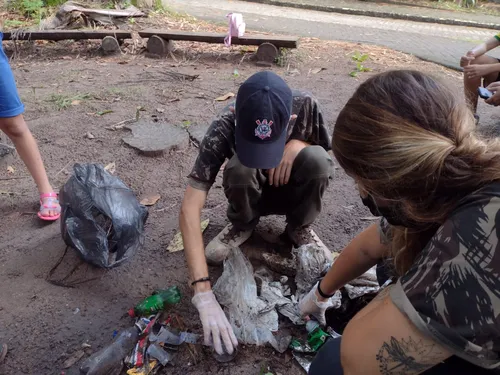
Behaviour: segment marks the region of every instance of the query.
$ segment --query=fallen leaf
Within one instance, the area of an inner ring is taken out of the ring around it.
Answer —
[[[160,198],[161,198],[160,194],[151,194],[153,195],[148,195],[142,198],[140,202],[142,205],[147,206],[152,206],[157,203]]]
[[[113,111],[111,110],[103,110],[105,111],[101,111],[97,112],[97,115],[102,116],[106,114],[113,113]]]
[[[215,100],[218,101],[225,101],[235,96],[235,94],[231,92],[230,92],[226,94],[216,98]]]
[[[7,172],[10,174],[14,173],[15,171],[15,170],[12,166],[8,166],[7,168]]]
[[[317,74],[324,70],[326,70],[326,68],[316,68],[312,70],[311,71],[312,74]]]
[[[109,172],[109,173],[114,174],[116,170],[116,166],[115,162],[113,162],[108,164],[107,164],[104,169]]]
[[[94,139],[95,137],[92,133],[88,132],[86,134],[86,138],[90,139]]]
[[[182,251],[184,248],[181,232],[178,232],[174,237],[167,248],[168,252],[173,252]],[[207,227],[209,223],[209,219],[208,219],[201,221],[201,232],[203,233]]]
[[[79,350],[76,352],[69,358],[63,363],[63,368],[66,369],[70,368],[71,367],[81,359],[85,354],[86,353],[82,350]]]
[[[81,102],[81,100],[73,100],[71,103],[72,106],[75,106],[80,104]]]

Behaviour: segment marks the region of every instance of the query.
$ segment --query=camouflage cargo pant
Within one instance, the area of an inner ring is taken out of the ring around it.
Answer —
[[[233,225],[242,230],[253,229],[257,224],[260,217],[273,214],[286,215],[287,222],[293,229],[299,227],[312,224],[321,211],[323,195],[333,175],[333,162],[331,156],[320,146],[310,146],[305,148],[299,153],[294,162],[289,182],[285,186],[276,187],[269,185],[268,172],[264,170],[251,169],[242,165],[236,155],[231,158],[224,169],[223,178],[224,191],[229,202],[227,213],[228,218]]]

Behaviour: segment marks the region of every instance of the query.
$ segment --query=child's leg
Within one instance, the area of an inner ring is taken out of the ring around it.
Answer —
[[[18,153],[30,172],[36,183],[40,194],[46,194],[54,192],[48,180],[46,172],[36,142],[26,124],[22,115],[24,111],[24,107],[19,98],[14,78],[6,57],[1,48],[1,32],[0,35],[0,129],[11,139],[15,146]],[[60,207],[56,198],[47,196],[42,199],[41,216],[46,217],[51,217],[58,216],[60,212]]]
[[[478,94],[477,89],[481,86],[483,78],[487,82],[495,82],[499,74],[495,72],[485,77],[478,77],[470,78],[464,73],[464,87],[465,95],[474,113],[476,112],[478,103]],[[487,55],[483,55],[471,61],[471,64],[495,64],[500,62],[497,59]]]

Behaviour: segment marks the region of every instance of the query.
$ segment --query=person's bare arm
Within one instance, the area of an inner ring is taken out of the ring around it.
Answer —
[[[467,52],[466,56],[463,57],[462,60],[468,60],[470,61],[483,55],[489,51],[499,46],[500,46],[500,41],[495,37],[493,37],[475,47],[471,50]]]
[[[206,262],[200,220],[201,222],[201,212],[206,200],[207,192],[187,186],[181,208],[179,222],[185,250],[185,254],[190,274],[190,281],[197,280],[208,276],[208,267]],[[197,292],[204,292],[211,289],[209,282],[195,284],[193,289]]]
[[[420,332],[415,326],[394,304],[389,295],[389,289],[386,289],[363,309],[349,322],[342,335],[341,352],[341,362],[344,375],[365,374],[383,374],[387,375],[406,374],[413,375],[420,374],[451,356],[450,352],[431,338]]]
[[[327,274],[321,282],[321,290],[326,294],[332,294],[350,281],[358,277],[377,264],[377,262],[387,254],[388,248],[381,240],[379,224],[372,224],[366,229],[354,238],[342,251]],[[323,300],[320,296],[318,300]]]

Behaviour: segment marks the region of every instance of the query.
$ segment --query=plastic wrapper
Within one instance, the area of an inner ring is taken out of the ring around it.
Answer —
[[[355,299],[364,295],[369,294],[377,293],[380,289],[376,274],[376,268],[375,266],[356,279],[345,285],[346,290],[350,299]]]
[[[109,268],[119,265],[132,257],[144,243],[144,226],[148,216],[147,208],[139,203],[133,191],[124,184],[119,178],[108,173],[103,166],[96,164],[75,164],[74,173],[60,191],[59,196],[62,209],[61,218],[61,231],[63,239],[67,245],[75,249],[85,261],[101,268]]]
[[[297,287],[296,298],[300,301],[311,289],[327,272],[331,266],[331,262],[327,258],[325,253],[314,244],[309,244],[301,246],[297,249],[295,254],[297,263],[297,272],[295,280]],[[332,304],[332,308],[338,308],[341,304],[341,295],[340,291],[337,291],[334,296],[329,299]]]
[[[249,261],[243,254],[239,248],[233,248],[229,256],[224,263],[224,270],[214,287],[214,292],[220,304],[224,307],[237,339],[242,343],[248,344],[263,345],[268,343],[277,350],[282,349],[272,332],[278,331],[278,315],[273,306],[257,296],[257,286],[254,278],[253,269]]]

